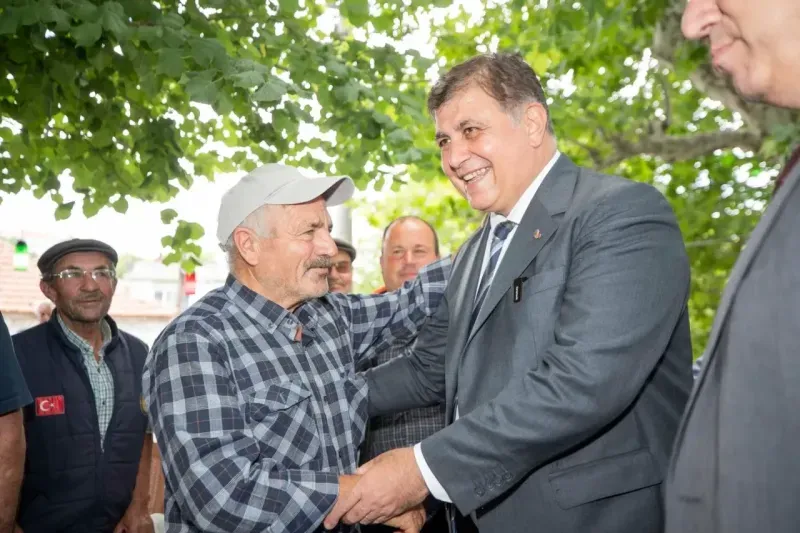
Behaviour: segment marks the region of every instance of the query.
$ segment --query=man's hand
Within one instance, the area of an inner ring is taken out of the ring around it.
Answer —
[[[333,529],[340,520],[348,524],[363,523],[363,524],[384,523],[413,507],[421,504],[429,492],[417,465],[412,448],[400,448],[384,453],[357,470],[361,477],[349,493],[343,496],[341,492],[335,506],[324,522],[326,529]]]
[[[419,505],[402,514],[387,521],[385,525],[395,528],[395,533],[419,533],[426,520],[426,513],[423,505]]]
[[[335,515],[340,516],[347,512],[351,507],[344,507],[348,504],[351,493],[357,484],[360,478],[360,475],[339,475],[339,493],[334,506],[328,516]],[[328,522],[326,517],[325,526],[329,529],[333,529],[339,521],[338,518],[331,526],[327,526]]]
[[[138,505],[132,503],[128,508],[120,521],[115,528],[113,533],[154,533],[154,527],[150,515],[146,506]]]

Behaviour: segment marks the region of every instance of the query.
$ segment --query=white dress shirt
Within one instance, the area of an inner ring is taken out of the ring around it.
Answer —
[[[496,226],[507,219],[515,224],[503,243],[497,265],[494,271],[496,273],[510,243],[524,215],[541,184],[560,156],[560,152],[556,151],[552,158],[528,187],[514,206],[507,217],[497,213],[491,213],[489,221],[490,227],[490,240]],[[417,465],[430,492],[435,498],[441,501],[452,503],[452,500],[431,471],[423,455],[419,442],[413,448]],[[486,247],[481,269],[482,276],[488,264],[491,252],[491,239]],[[454,419],[459,419],[458,408],[456,404]],[[478,285],[480,288],[480,279]]]

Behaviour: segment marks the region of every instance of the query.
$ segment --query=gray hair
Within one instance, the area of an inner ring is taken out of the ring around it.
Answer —
[[[268,208],[272,206],[266,204],[261,206],[249,214],[236,228],[246,228],[253,231],[260,237],[265,238],[270,236],[272,232],[267,226],[266,219],[268,215]],[[226,253],[229,270],[233,272],[238,253],[232,232],[224,244],[221,245],[222,251]]]
[[[546,98],[541,84],[535,72],[519,54],[503,53],[494,53],[474,57],[455,66],[436,82],[429,95],[427,104],[430,115],[434,116],[436,111],[456,94],[473,84],[477,85],[498,102],[504,111],[509,114],[518,122],[521,118],[520,109],[522,105],[537,101],[544,108],[547,115],[547,129],[550,134],[555,134]]]

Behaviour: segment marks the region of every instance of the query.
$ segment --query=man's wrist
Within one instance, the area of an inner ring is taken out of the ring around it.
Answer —
[[[148,511],[149,507],[149,496],[141,497],[138,498],[134,497],[128,507],[127,512],[135,512]]]
[[[421,442],[413,446],[414,456],[419,471],[428,492],[428,494],[441,501],[450,503],[452,500],[449,496],[444,488],[439,482],[429,467],[425,459],[421,449]]]

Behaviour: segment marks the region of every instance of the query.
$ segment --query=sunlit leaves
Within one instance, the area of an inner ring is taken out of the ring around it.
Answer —
[[[0,165],[4,169],[0,189],[11,194],[27,188],[54,201],[59,220],[72,214],[75,204],[61,197],[59,176],[70,174],[84,214],[91,215],[102,209],[124,210],[131,199],[165,203],[199,177],[212,178],[224,172],[251,170],[257,162],[287,161],[319,172],[351,175],[361,187],[374,179],[382,183],[399,172],[418,182],[441,182],[441,170],[424,99],[437,65],[445,69],[481,51],[517,50],[534,66],[545,85],[561,150],[580,163],[655,184],[673,203],[689,246],[693,269],[692,317],[697,341],[704,338],[729,267],[767,200],[769,184],[753,185],[735,175],[755,176],[779,163],[787,145],[797,138],[796,122],[771,133],[757,154],[726,150],[690,161],[665,162],[659,153],[619,155],[621,148],[655,136],[688,135],[733,127],[738,118],[721,106],[704,103],[704,96],[686,80],[707,59],[703,46],[680,46],[670,65],[656,63],[652,53],[655,25],[667,7],[682,0],[609,0],[487,3],[483,17],[461,11],[429,25],[436,45],[435,58],[423,57],[413,49],[401,54],[392,46],[371,42],[374,30],[401,41],[434,6],[451,6],[448,0],[388,0],[384,2],[341,0],[330,5],[344,17],[329,36],[317,27],[329,5],[299,0],[212,0],[200,3],[154,3],[150,0],[91,1],[15,0],[3,3],[0,23]],[[475,221],[475,213],[437,188],[425,193],[428,217],[457,240]],[[199,229],[166,209],[161,218],[175,233],[161,243],[171,251],[168,259],[189,267],[201,256],[195,248]],[[682,41],[679,33],[672,33],[667,42]]]

